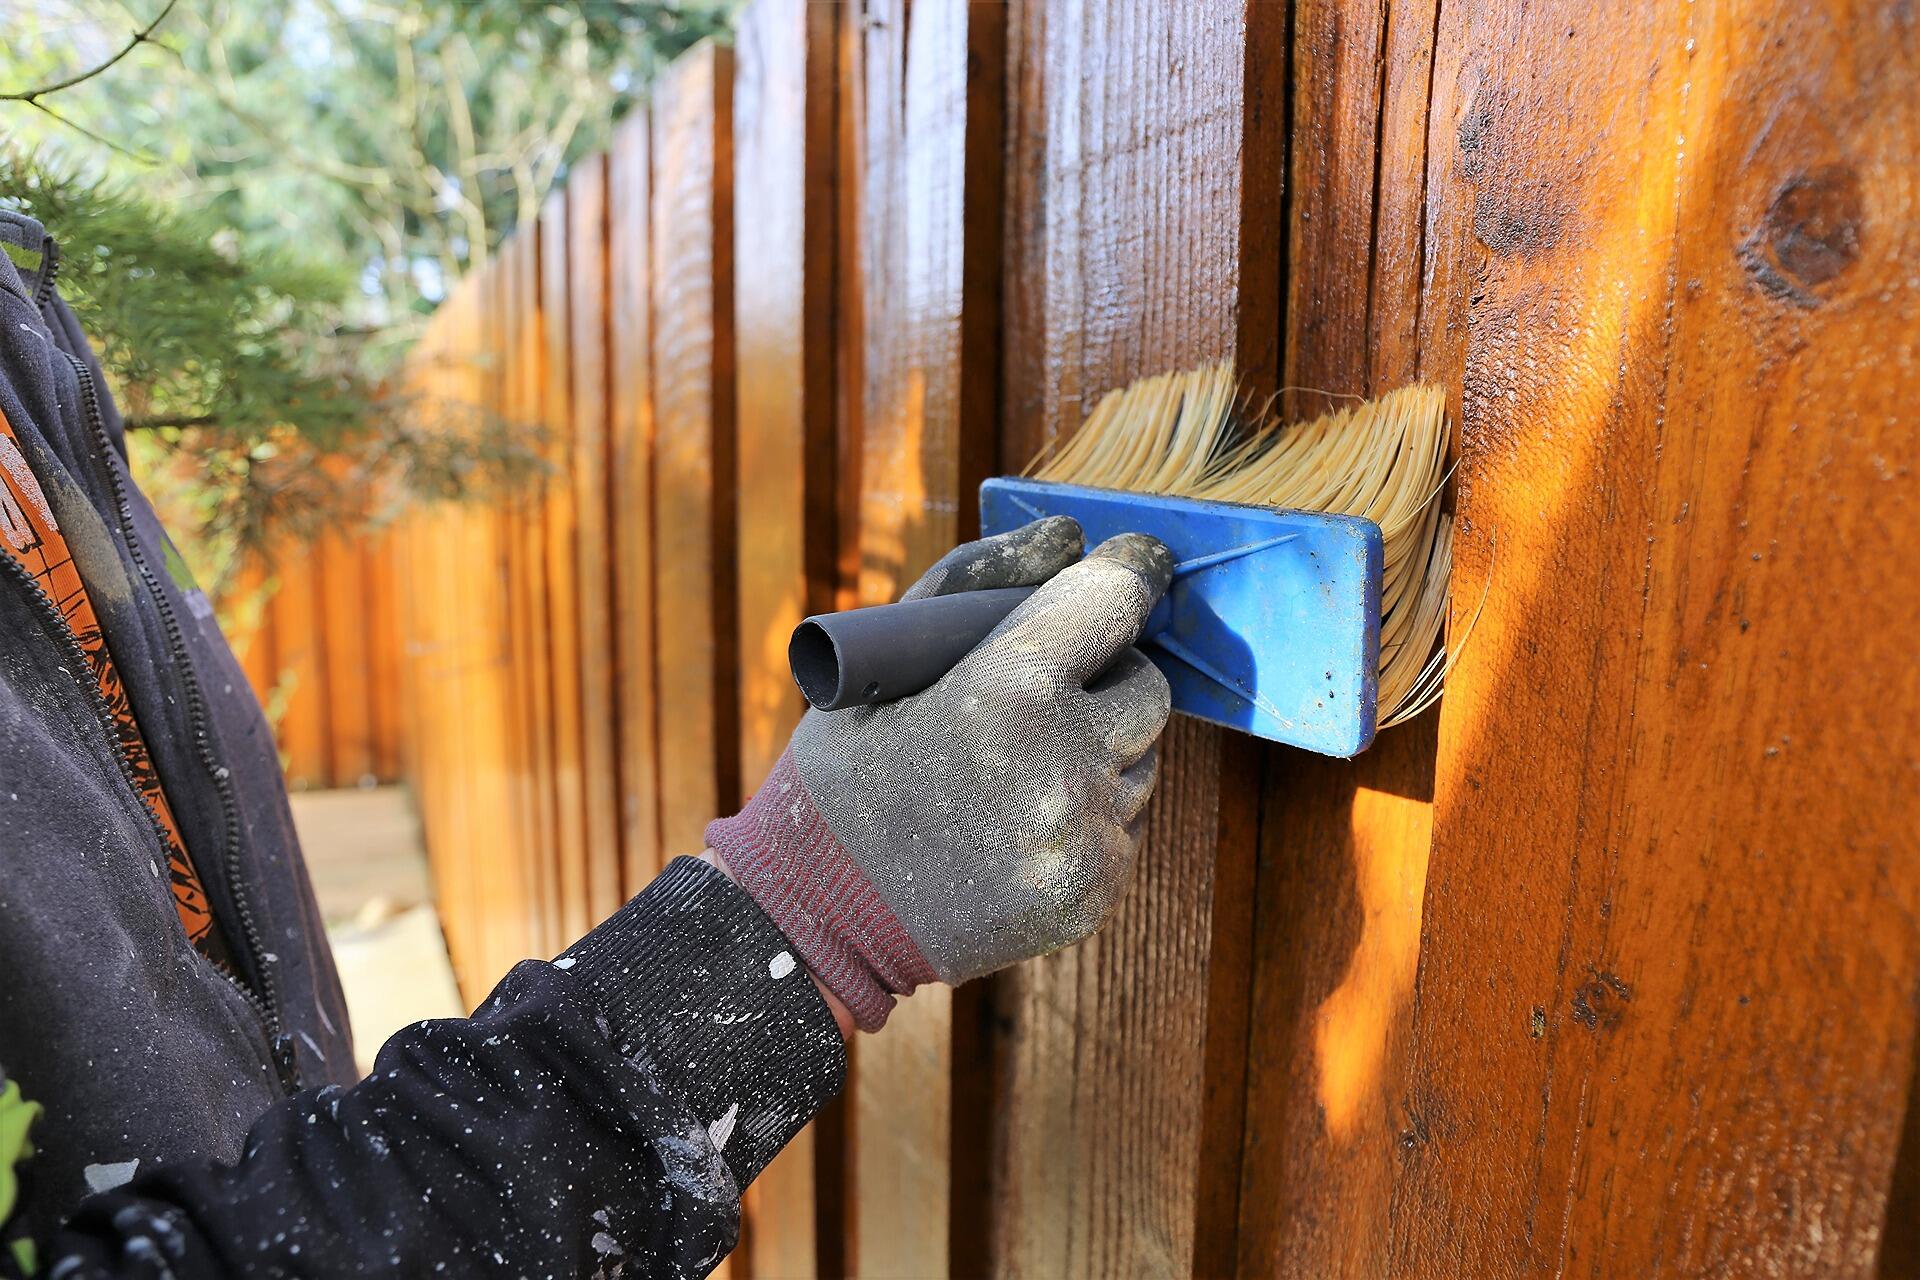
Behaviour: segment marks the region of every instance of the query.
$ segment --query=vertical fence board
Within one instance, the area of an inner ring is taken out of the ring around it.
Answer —
[[[236,567],[219,603],[223,628],[256,696],[264,707],[271,707],[277,672],[271,603],[272,574],[265,554],[246,554]]]
[[[1278,298],[1273,233],[1280,187],[1276,85],[1284,75],[1284,8],[1211,9],[1116,3],[1021,7],[1015,24],[1007,292],[1006,463],[1015,467],[1080,421],[1101,393],[1141,375],[1234,357],[1250,386],[1272,388]],[[1176,1274],[1232,1256],[1246,1012],[1248,906],[1257,800],[1257,748],[1182,718],[1161,744],[1161,778],[1134,884],[1109,926],[1089,943],[1011,972],[1002,979],[993,1268],[1004,1275]]]
[[[579,536],[575,465],[574,347],[569,289],[571,278],[569,191],[555,191],[543,205],[540,221],[540,282],[544,340],[542,422],[547,434],[544,451],[552,472],[543,488],[544,571],[546,590],[544,619],[536,622],[544,630],[549,739],[552,745],[551,801],[554,817],[555,907],[548,916],[549,946],[558,948],[588,928],[586,818],[579,594]]]
[[[787,668],[787,642],[795,625],[809,612],[831,607],[835,562],[834,475],[836,440],[832,293],[835,282],[833,197],[835,8],[796,0],[759,0],[740,13],[736,33],[733,133],[736,202],[752,215],[735,220],[738,449],[739,639],[740,776],[743,787],[754,787],[772,770],[804,706]],[[747,1243],[753,1275],[801,1278],[818,1274],[814,1132],[810,1126],[765,1170],[749,1193],[751,1227]]]
[[[1378,1276],[1385,1266],[1406,1080],[1405,1067],[1432,813],[1436,716],[1386,732],[1364,757],[1347,763],[1279,749],[1270,753],[1265,778],[1254,953],[1254,978],[1238,1264],[1245,1275]],[[1295,6],[1284,369],[1288,411],[1309,416],[1414,380],[1432,6],[1357,0],[1315,0]]]
[[[506,569],[519,520],[514,510],[461,504],[455,507],[453,557],[441,570],[455,579],[454,605],[442,626],[448,634],[456,668],[454,711],[447,727],[467,761],[460,803],[477,917],[471,922],[479,968],[463,977],[465,995],[476,1002],[514,963],[543,949],[527,913],[534,876],[516,839],[516,799],[510,781],[521,766],[518,731],[505,674],[512,668]],[[465,431],[477,412],[500,412],[506,404],[508,355],[519,318],[500,274],[485,272],[465,294],[453,334],[455,405],[465,407],[456,417]]]
[[[661,866],[659,800],[655,593],[652,541],[654,514],[651,213],[651,123],[645,112],[635,112],[617,130],[609,156],[610,408],[613,566],[618,698],[619,811],[623,896],[636,894]]]
[[[464,528],[473,513],[449,506],[426,514],[418,599],[422,605],[415,618],[430,737],[423,750],[442,763],[425,798],[426,815],[436,838],[428,843],[438,894],[445,913],[450,951],[464,994],[473,998],[491,967],[485,924],[490,863],[486,846],[475,838],[480,820],[471,803],[477,771],[477,731],[468,724],[461,631],[467,578],[478,575],[459,572]],[[474,400],[472,362],[479,324],[472,314],[490,303],[489,280],[481,278],[456,291],[435,316],[425,352],[427,413],[441,414]]]
[[[1004,15],[999,5],[937,4],[908,10],[903,3],[875,3],[866,8],[845,85],[854,112],[852,145],[841,163],[858,219],[850,281],[861,349],[848,395],[858,397],[858,602],[890,601],[939,556],[978,527],[974,492],[994,454],[995,345],[977,340],[997,326],[998,184]],[[983,1079],[986,1063],[953,1059],[953,1008],[980,997],[927,987],[896,1009],[886,1033],[858,1045],[848,1152],[850,1266],[861,1275],[944,1275],[955,1253],[979,1249],[978,1232],[951,1233],[956,1197],[979,1199],[982,1187],[953,1183],[952,1083],[957,1071]],[[974,1142],[979,1125],[970,1119],[962,1138]]]
[[[1913,1037],[1920,884],[1909,805],[1920,696],[1910,672],[1915,596],[1898,585],[1920,521],[1911,472],[1884,463],[1912,453],[1912,420],[1896,378],[1854,378],[1856,368],[1910,369],[1920,317],[1908,263],[1914,251],[1915,34],[1887,11],[1837,4],[1602,11],[1575,3],[1468,18],[1444,7],[1435,62],[1429,196],[1442,210],[1425,329],[1463,372],[1459,623],[1486,582],[1486,604],[1444,702],[1392,1267],[1404,1276],[1499,1262],[1503,1273],[1868,1274],[1873,1267]]]
[[[545,491],[549,480],[543,478],[520,488],[503,508],[508,650],[514,684],[512,700],[520,861],[529,896],[522,906],[526,933],[542,951],[558,946],[560,860],[552,728],[553,716],[549,675],[551,643],[547,625],[547,580]],[[502,410],[509,420],[550,433],[547,328],[551,320],[546,303],[542,254],[546,228],[538,223],[526,227],[505,247],[502,307]]]
[[[328,786],[355,786],[374,772],[370,682],[370,637],[365,558],[362,544],[330,531],[315,543],[314,561],[319,571],[320,609],[316,622],[320,629],[321,670],[328,729]]]
[[[403,684],[405,636],[401,621],[398,537],[385,528],[370,538],[365,550],[369,638],[369,695],[374,775],[383,783],[393,783],[405,775],[407,743],[411,724],[406,715]]]
[[[319,554],[315,544],[291,537],[283,541],[275,556],[276,585],[270,605],[275,643],[275,687],[283,709],[277,736],[290,784],[295,789],[322,788],[329,784],[329,709],[326,695]]]
[[[610,532],[607,204],[607,160],[595,155],[573,166],[568,191],[570,258],[571,357],[573,368],[573,445],[570,470],[576,526],[580,742],[580,764],[586,868],[584,912],[588,924],[604,918],[621,904],[615,701],[612,546]]]
[[[734,416],[730,183],[731,51],[708,44],[678,61],[656,85],[653,124],[653,346],[656,471],[653,552],[656,590],[661,841],[665,857],[700,853],[705,823],[737,803],[739,768],[734,670],[736,653],[733,478]]]

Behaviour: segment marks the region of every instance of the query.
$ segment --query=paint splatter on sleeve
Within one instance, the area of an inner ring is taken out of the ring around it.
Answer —
[[[751,900],[708,865],[684,858],[557,962],[518,965],[472,1018],[419,1023],[387,1041],[370,1076],[352,1088],[306,1092],[270,1110],[254,1127],[235,1167],[141,1167],[131,1181],[90,1198],[43,1259],[47,1277],[262,1274],[705,1276],[737,1240],[740,1191],[843,1084],[846,1053],[830,1013],[802,971],[769,963],[787,943]]]

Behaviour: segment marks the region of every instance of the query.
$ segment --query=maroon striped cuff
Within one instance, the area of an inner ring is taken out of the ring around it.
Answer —
[[[788,754],[783,754],[765,782],[740,815],[709,823],[704,836],[738,883],[785,934],[814,974],[848,1009],[860,1030],[874,1031],[883,1026],[898,996],[937,977],[893,911],[877,894],[865,872],[842,848],[806,791]]]

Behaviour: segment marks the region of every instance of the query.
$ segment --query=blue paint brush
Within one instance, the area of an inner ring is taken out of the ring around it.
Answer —
[[[1229,370],[1218,366],[1144,380],[1109,395],[1065,447],[1027,479],[995,478],[981,486],[982,533],[999,533],[1051,514],[1077,519],[1090,547],[1120,532],[1143,532],[1161,539],[1176,557],[1173,581],[1139,643],[1167,676],[1176,710],[1247,733],[1334,756],[1353,756],[1370,745],[1378,727],[1417,715],[1437,698],[1446,658],[1438,643],[1446,611],[1451,525],[1440,507],[1446,445],[1443,394],[1433,387],[1412,387],[1305,424],[1281,425],[1238,411]],[[971,593],[808,618],[796,631],[790,653],[796,679],[812,705],[829,710],[905,696],[930,686],[1032,591],[1019,589]]]

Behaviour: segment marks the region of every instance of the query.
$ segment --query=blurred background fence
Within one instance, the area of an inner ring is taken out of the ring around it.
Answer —
[[[885,600],[974,526],[974,486],[1073,426],[1097,394],[1142,374],[1224,358],[1300,412],[1425,376],[1449,386],[1460,432],[1460,610],[1483,610],[1442,709],[1352,763],[1318,760],[1176,721],[1138,884],[1097,941],[960,992],[926,991],[855,1049],[851,1092],[756,1185],[736,1275],[1402,1275],[1530,1272],[1912,1274],[1920,1209],[1920,1138],[1908,1113],[1920,964],[1920,861],[1911,856],[1913,728],[1912,593],[1889,588],[1920,525],[1886,478],[1913,439],[1884,387],[1835,380],[1920,334],[1911,275],[1915,51],[1912,24],[1842,3],[1610,7],[1312,0],[1218,5],[752,1],[730,49],[701,45],[438,312],[408,368],[412,389],[541,424],[549,474],[511,503],[434,507],[355,547],[329,543],[280,563],[281,591],[241,644],[280,721],[294,779],[319,786],[405,773],[422,811],[450,951],[470,1001],[522,956],[553,954],[636,889],[760,781],[800,708],[782,662],[786,633],[807,610]],[[1816,471],[1824,494],[1879,495],[1868,509],[1795,495]]]

